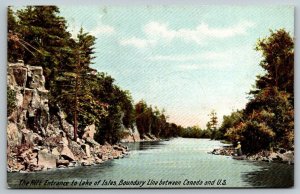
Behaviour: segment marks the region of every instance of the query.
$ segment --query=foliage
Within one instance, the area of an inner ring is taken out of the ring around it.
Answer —
[[[211,136],[211,130],[206,130],[208,129],[204,130],[202,129],[198,126],[193,126],[191,127],[183,128],[181,131],[180,136],[186,138],[210,138]]]
[[[289,149],[293,147],[294,142],[294,91],[293,87],[294,71],[294,44],[293,39],[285,30],[281,29],[275,32],[271,31],[271,35],[267,38],[258,41],[256,49],[262,52],[263,59],[260,64],[266,72],[266,74],[262,76],[257,76],[256,88],[249,93],[253,96],[247,104],[243,114],[239,114],[240,119],[234,117],[233,112],[230,118],[233,122],[224,119],[222,126],[222,131],[226,132],[225,136],[234,142],[241,141],[245,152],[252,153],[265,149],[269,149],[275,147],[283,147]]]
[[[16,17],[11,7],[8,7],[7,17],[8,25],[8,61],[11,62],[17,62],[19,58],[21,60],[24,52],[24,48],[22,44],[19,40],[21,38],[19,32],[18,34],[20,27],[19,25]]]
[[[288,93],[293,94],[294,92],[294,41],[290,34],[283,29],[280,29],[276,31],[272,31],[269,37],[259,40],[256,47],[256,50],[262,52],[263,59],[259,65],[265,70],[266,70],[266,74],[262,76],[257,77],[256,85],[256,89],[250,93],[256,94],[262,89],[275,86],[280,91],[284,91]],[[291,102],[293,102],[293,95],[291,95],[290,98]]]
[[[238,110],[234,112],[233,112],[229,115],[228,116],[226,115],[223,116],[223,121],[219,129],[220,135],[221,135],[220,139],[222,139],[227,138],[223,135],[225,135],[228,129],[235,127],[242,121],[243,116],[243,112]]]
[[[12,89],[9,87],[7,87],[7,116],[10,116],[16,107],[16,92]]]
[[[207,129],[205,130],[209,131],[209,137],[212,139],[221,139],[222,134],[220,132],[217,127],[218,123],[217,117],[217,113],[213,110],[208,116],[210,116],[210,120],[209,121],[206,125]]]
[[[135,107],[135,114],[137,129],[138,129],[141,136],[149,134],[155,135],[156,137],[167,138],[179,136],[183,128],[182,127],[175,124],[176,123],[171,123],[167,122],[167,117],[164,110],[160,111],[156,106],[153,110],[152,106],[148,106],[145,101],[142,100],[136,104]]]

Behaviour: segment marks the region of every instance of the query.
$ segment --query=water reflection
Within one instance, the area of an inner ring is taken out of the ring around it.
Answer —
[[[184,179],[195,180],[211,180],[226,179],[226,184],[221,187],[289,187],[293,185],[294,179],[293,173],[294,167],[286,164],[281,164],[235,160],[227,156],[219,156],[208,154],[207,152],[224,145],[218,141],[211,141],[207,139],[192,139],[176,138],[169,141],[130,143],[125,144],[130,148],[130,154],[122,159],[116,160],[108,161],[100,165],[85,167],[78,167],[66,169],[57,169],[44,172],[28,173],[8,173],[7,180],[8,184],[16,188],[19,187],[19,181],[23,179],[27,180],[44,179],[65,181],[76,180],[113,180],[117,182],[121,180],[143,180],[148,181],[149,179],[158,180],[165,180],[184,181]],[[32,188],[43,188],[43,186],[32,186]],[[99,185],[94,188],[103,188],[103,186]],[[210,187],[219,187],[217,184]],[[158,186],[147,186],[150,187],[160,187]],[[189,188],[193,186],[185,186]]]
[[[294,166],[292,165],[277,163],[256,162],[252,162],[254,166],[255,165],[259,166],[261,169],[257,171],[249,172],[244,174],[242,177],[244,181],[248,182],[254,187],[264,187],[269,188],[273,187],[280,188],[293,187],[294,185]]]

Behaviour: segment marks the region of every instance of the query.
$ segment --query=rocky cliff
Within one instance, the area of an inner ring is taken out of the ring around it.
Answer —
[[[7,132],[7,167],[8,171],[29,171],[46,170],[50,168],[55,168],[72,167],[78,165],[87,165],[98,164],[110,159],[123,157],[127,152],[127,148],[121,145],[111,145],[107,144],[103,145],[98,144],[94,139],[95,129],[95,125],[86,126],[83,136],[75,141],[73,139],[73,126],[65,120],[65,114],[59,110],[54,114],[49,114],[48,97],[49,91],[45,89],[45,80],[42,67],[25,65],[21,62],[17,63],[8,63],[7,85],[14,92],[15,98],[15,107],[10,115],[8,115]]]

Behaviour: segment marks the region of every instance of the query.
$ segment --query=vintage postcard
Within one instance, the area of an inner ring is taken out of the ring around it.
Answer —
[[[174,188],[290,188],[294,186],[294,6],[118,6],[50,6],[8,6],[7,11],[8,17],[7,42],[7,184],[9,188]]]

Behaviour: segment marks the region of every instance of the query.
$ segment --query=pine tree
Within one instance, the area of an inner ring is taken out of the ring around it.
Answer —
[[[60,67],[67,63],[70,63],[70,58],[71,50],[69,46],[70,45],[71,35],[67,30],[66,20],[58,15],[59,13],[59,8],[55,6],[28,6],[24,9],[17,11],[17,15],[19,19],[19,23],[20,27],[19,32],[22,36],[22,39],[34,48],[36,49],[24,51],[23,59],[25,64],[29,64],[35,66],[41,66],[43,67],[46,80],[46,88],[50,90],[50,94],[54,94],[53,90],[56,90],[55,81]]]

